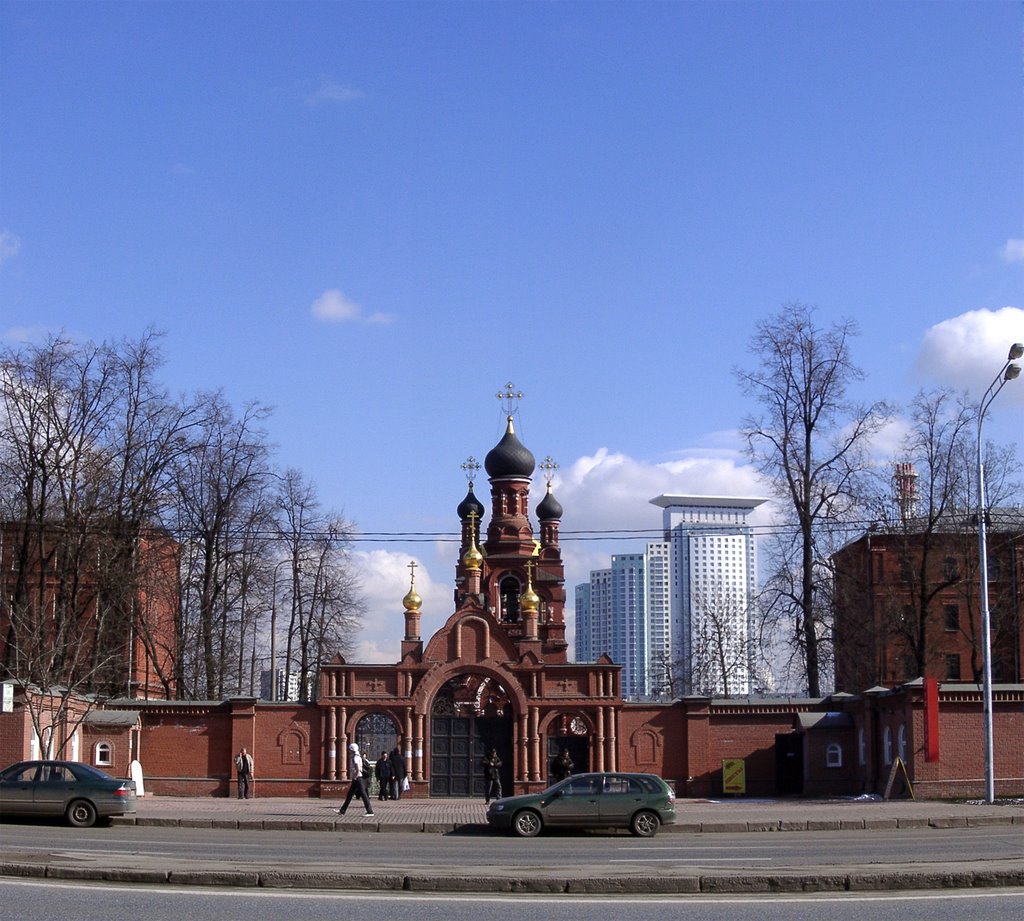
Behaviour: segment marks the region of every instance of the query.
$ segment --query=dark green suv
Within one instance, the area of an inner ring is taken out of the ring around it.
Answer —
[[[636,836],[649,837],[655,835],[662,824],[673,824],[676,820],[674,792],[662,778],[652,774],[606,772],[580,774],[561,781],[539,793],[503,798],[491,803],[486,819],[492,827],[509,830],[522,837],[534,837],[545,827],[608,828],[614,827],[627,828]]]

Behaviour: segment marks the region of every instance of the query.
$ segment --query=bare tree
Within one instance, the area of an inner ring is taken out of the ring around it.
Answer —
[[[734,373],[743,391],[758,403],[761,411],[748,417],[743,428],[749,455],[771,484],[794,526],[794,560],[779,560],[779,569],[794,565],[799,575],[791,585],[777,583],[790,605],[796,627],[795,640],[803,657],[808,694],[820,696],[823,665],[821,657],[822,632],[819,616],[823,606],[815,594],[820,587],[818,562],[828,558],[831,528],[851,515],[859,500],[858,480],[868,467],[866,451],[870,440],[891,414],[887,405],[881,402],[863,406],[848,398],[848,386],[864,377],[851,358],[848,344],[857,331],[852,321],[844,320],[824,330],[815,323],[815,308],[792,303],[758,325],[749,348],[760,364],[755,370],[736,369]]]
[[[719,581],[700,586],[694,591],[689,669],[689,685],[692,693],[726,697],[748,693],[752,684],[752,612],[745,594],[734,587]]]
[[[0,672],[39,692],[32,697],[66,717],[88,696],[139,695],[210,697],[255,692],[265,658],[268,613],[276,610],[275,568],[283,534],[292,562],[289,662],[308,689],[323,651],[348,648],[361,606],[347,551],[351,525],[340,516],[321,513],[314,489],[295,470],[280,478],[270,466],[270,449],[262,425],[269,412],[255,401],[237,412],[221,392],[172,400],[156,378],[162,363],[159,334],[148,331],[138,339],[99,344],[73,342],[64,337],[0,351],[0,598]]]
[[[262,501],[270,473],[267,442],[261,426],[269,411],[253,402],[237,417],[221,392],[209,395],[207,412],[197,436],[176,464],[177,492],[175,510],[183,547],[182,613],[178,640],[182,655],[178,673],[181,690],[188,697],[220,698],[228,687],[239,686],[237,673],[232,682],[235,652],[242,640],[239,614],[250,541],[266,522],[266,510]]]
[[[154,419],[163,418],[165,431],[181,430],[188,412],[172,405],[151,385],[159,357],[150,333],[140,341],[109,344],[78,344],[58,335],[42,344],[6,349],[0,357],[0,508],[4,567],[3,669],[23,686],[38,689],[26,699],[47,708],[48,719],[69,719],[72,712],[83,716],[84,695],[124,693],[131,686],[130,666],[141,574],[157,555],[151,549],[169,543],[150,521],[158,511],[159,478],[166,444],[153,446],[154,427],[148,433],[150,461],[141,462],[143,442],[139,411],[145,404]],[[128,428],[141,437],[127,437]]]
[[[290,468],[280,477],[277,504],[279,536],[290,561],[291,587],[285,653],[285,682],[287,688],[292,674],[297,675],[300,699],[307,700],[315,689],[316,669],[324,657],[351,647],[352,634],[361,614],[362,607],[354,574],[347,555],[352,526],[339,515],[324,513],[315,488],[299,471]]]
[[[981,644],[977,591],[977,516],[975,437],[976,408],[965,395],[942,389],[918,394],[911,405],[910,427],[895,465],[895,502],[881,509],[878,517],[884,529],[896,538],[899,557],[899,581],[890,590],[884,627],[902,648],[905,679],[942,673],[943,663],[936,660],[936,637],[947,630],[961,633],[972,650],[971,668],[976,681],[981,679]],[[987,445],[986,469],[991,474],[990,510],[1020,492],[1019,465],[1012,447],[998,447]],[[995,607],[994,629],[998,636],[1003,620],[1012,621],[1014,602],[1009,598],[1000,598]],[[1000,521],[994,521],[993,559],[1000,560]],[[991,587],[996,594],[1001,583],[997,579]]]

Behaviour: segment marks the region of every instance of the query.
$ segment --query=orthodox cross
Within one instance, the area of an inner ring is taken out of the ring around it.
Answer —
[[[511,415],[518,410],[518,402],[526,395],[521,391],[516,391],[512,382],[507,382],[503,391],[499,391],[496,396],[501,403],[506,415]]]
[[[474,456],[470,455],[460,466],[465,474],[470,486],[473,484],[477,471],[482,468]]]
[[[559,469],[559,465],[549,454],[538,467],[544,472],[545,479],[548,486],[551,487],[555,472]]]
[[[415,571],[418,565],[413,559],[406,567],[410,569],[411,587],[415,585]]]

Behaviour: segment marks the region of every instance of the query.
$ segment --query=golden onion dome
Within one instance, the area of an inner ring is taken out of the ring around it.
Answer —
[[[483,555],[477,547],[474,540],[463,556],[462,561],[466,569],[476,571],[481,569],[483,560]]]
[[[520,597],[520,603],[521,611],[525,614],[532,614],[539,612],[540,602],[540,598],[533,589],[531,577],[528,573],[527,585]]]
[[[422,605],[422,599],[413,586],[403,598],[403,605],[405,610],[413,612],[420,610]]]

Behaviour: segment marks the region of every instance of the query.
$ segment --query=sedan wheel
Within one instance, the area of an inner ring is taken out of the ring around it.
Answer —
[[[630,825],[630,829],[632,834],[639,837],[653,837],[657,832],[660,826],[660,821],[658,817],[654,812],[648,811],[642,811],[635,814],[632,819]]]
[[[538,835],[542,827],[542,822],[540,817],[537,813],[530,810],[525,810],[517,813],[513,820],[512,827],[515,834],[521,837],[534,837]]]
[[[83,828],[90,827],[95,824],[97,817],[97,813],[95,808],[91,802],[84,800],[75,800],[68,807],[66,813],[67,820],[72,826]]]

